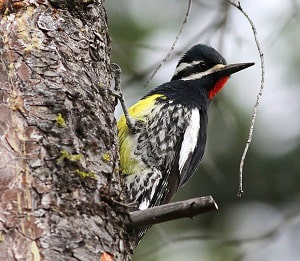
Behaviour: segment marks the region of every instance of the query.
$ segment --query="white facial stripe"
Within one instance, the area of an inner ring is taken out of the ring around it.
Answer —
[[[220,69],[224,68],[226,66],[222,64],[218,64],[209,69],[203,72],[196,73],[183,78],[180,80],[194,80],[202,78],[204,76],[208,75],[217,71]]]
[[[180,72],[188,68],[198,64],[203,63],[203,61],[201,60],[199,61],[194,61],[191,63],[182,63],[177,67],[175,71],[174,76],[178,74]]]

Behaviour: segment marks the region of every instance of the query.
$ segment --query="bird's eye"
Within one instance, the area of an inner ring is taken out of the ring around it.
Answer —
[[[202,71],[207,69],[207,65],[203,62],[202,62],[198,64],[197,67],[198,69]]]

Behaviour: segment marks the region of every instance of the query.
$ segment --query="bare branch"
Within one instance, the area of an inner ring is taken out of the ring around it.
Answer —
[[[185,25],[186,25],[189,15],[191,8],[192,0],[189,0],[188,3],[188,5],[184,20],[176,37],[171,47],[166,56],[156,68],[147,81],[145,85],[146,86],[148,85],[158,71],[161,67],[168,59],[171,55],[179,38],[183,31]]]
[[[134,228],[144,227],[176,219],[187,217],[192,217],[200,214],[218,209],[218,207],[212,196],[206,196],[204,197],[200,197],[168,204],[163,205],[143,210],[135,211],[130,213],[130,221],[128,221],[127,226]]]
[[[246,18],[251,26],[253,33],[254,38],[260,58],[261,70],[261,83],[259,91],[257,95],[256,102],[254,106],[251,121],[248,138],[241,158],[240,165],[239,182],[238,197],[241,197],[243,193],[243,168],[245,159],[250,145],[252,141],[253,136],[253,132],[258,108],[263,92],[264,88],[265,70],[264,54],[263,53],[260,42],[259,42],[257,34],[257,30],[253,22],[249,16],[242,8],[240,2],[235,2],[231,0],[227,0],[228,4],[229,3],[241,11],[241,12]]]

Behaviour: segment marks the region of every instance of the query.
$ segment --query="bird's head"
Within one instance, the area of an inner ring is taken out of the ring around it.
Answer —
[[[208,91],[208,98],[211,99],[221,90],[229,78],[231,74],[232,74],[251,66],[255,63],[245,63],[231,64],[227,65],[225,60],[220,53],[213,48],[206,45],[199,44],[194,46],[185,53],[178,63],[174,74],[171,80],[181,80],[190,81],[199,80],[205,77],[209,79],[210,84],[206,85],[205,88],[210,88],[206,91]]]

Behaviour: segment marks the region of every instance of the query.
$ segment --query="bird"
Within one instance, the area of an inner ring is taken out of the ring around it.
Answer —
[[[117,123],[119,143],[120,163],[120,170],[128,191],[129,196],[128,201],[134,210],[141,210],[161,205],[169,202],[178,189],[187,183],[194,173],[204,154],[207,139],[208,107],[215,96],[224,86],[232,74],[254,65],[254,63],[239,63],[227,65],[226,61],[220,53],[210,46],[202,44],[196,44],[183,54],[178,63],[171,80],[160,85],[152,90],[128,109],[125,104],[121,103],[124,113]]]

